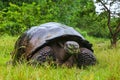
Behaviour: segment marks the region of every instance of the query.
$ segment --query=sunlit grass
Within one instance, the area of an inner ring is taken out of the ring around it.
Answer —
[[[48,66],[44,67],[40,66],[38,67],[34,67],[29,65],[23,64],[19,64],[15,66],[10,65],[6,65],[6,62],[10,60],[10,52],[13,50],[14,44],[17,39],[17,37],[3,36],[1,37],[0,38],[0,73],[0,80],[120,80],[120,73],[119,75],[120,69],[120,40],[118,43],[118,47],[116,49],[112,49],[108,46],[110,45],[109,40],[105,39],[99,39],[95,38],[87,37],[87,41],[88,39],[93,45],[94,52],[98,62],[95,66],[90,66],[87,68],[83,69],[79,69],[75,67],[71,68],[72,69],[64,68],[55,68]]]

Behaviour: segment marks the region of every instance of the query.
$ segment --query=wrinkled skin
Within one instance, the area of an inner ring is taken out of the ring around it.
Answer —
[[[80,49],[78,48],[80,48],[78,43],[74,41],[67,41],[64,46],[65,52],[71,54],[76,54],[80,52]]]
[[[63,44],[60,44],[60,42],[58,47],[58,44],[54,45],[50,47],[50,46],[45,47],[34,54],[31,59],[31,64],[42,64],[46,62],[48,62],[50,65],[53,61],[53,64],[56,64],[60,66],[64,66],[71,67],[75,65],[77,65],[79,67],[83,66],[94,65],[96,61],[96,60],[92,52],[93,51],[91,51],[86,48],[80,48],[78,43],[74,41],[68,41]]]
[[[73,41],[68,41],[63,44],[59,43],[58,42],[59,45],[56,44],[55,46],[55,44],[50,47],[50,45],[48,48],[48,46],[39,51],[36,52],[31,59],[33,63],[37,63],[41,64],[46,61],[48,57],[56,58],[56,63],[58,63],[60,65],[64,63],[66,59],[67,60],[71,55],[74,55],[78,53],[79,53],[80,49],[79,51],[79,44],[77,42]]]
[[[61,66],[61,65],[72,66],[75,64],[79,63],[79,65],[84,64],[91,59],[92,60],[93,57],[87,57],[90,55],[94,55],[90,53],[92,52],[93,54],[92,44],[88,42],[90,41],[85,40],[83,36],[81,34],[71,27],[58,23],[54,22],[51,22],[47,23],[37,26],[31,28],[21,35],[16,42],[15,45],[14,49],[11,54],[12,58],[12,63],[15,64],[19,62],[21,63],[21,62],[25,60],[25,61],[36,64],[36,63],[41,64],[47,61],[47,62],[51,62],[52,61]],[[81,49],[79,48],[85,48],[91,50],[84,54],[83,52],[81,55]],[[81,64],[80,60],[81,61],[84,60]],[[91,62],[93,61],[89,61]],[[90,59],[87,59],[88,58]]]

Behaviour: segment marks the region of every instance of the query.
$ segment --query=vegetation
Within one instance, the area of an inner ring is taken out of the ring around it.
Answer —
[[[96,14],[93,0],[17,0],[19,1],[13,0],[1,0],[0,3],[0,55],[0,80],[120,80],[120,75],[119,73],[120,69],[119,64],[120,66],[120,53],[119,55],[120,49],[120,31],[119,33],[120,28],[119,24],[120,20],[120,17],[109,17],[107,11],[103,11],[102,13],[98,14]],[[42,66],[38,67],[30,66],[25,64],[19,64],[15,66],[9,65],[5,63],[10,60],[11,56],[10,57],[10,53],[13,49],[15,42],[20,34],[24,32],[26,30],[33,26],[39,25],[48,22],[59,22],[73,27],[78,31],[88,40],[93,43],[93,46],[98,63],[94,66],[90,66],[84,69],[83,68],[79,69],[75,67],[71,68],[72,69],[64,68],[54,68],[49,66],[41,67]],[[109,39],[110,39],[115,35],[110,35],[110,31],[112,28],[112,34],[116,34],[117,31],[117,44],[116,48],[110,48]],[[110,18],[110,24],[108,25],[109,20]],[[120,1],[118,0],[111,0],[114,1]],[[101,0],[96,0],[99,1],[103,1]]]
[[[90,36],[91,35],[98,37],[109,37],[108,31],[105,23],[107,22],[106,17],[104,20],[104,15],[103,13],[103,17],[101,20],[101,15],[97,15],[95,11],[95,7],[93,1],[91,0],[61,0],[63,1],[57,0],[28,0],[21,0],[17,2],[14,0],[3,0],[5,1],[1,1],[0,4],[2,4],[5,6],[0,5],[1,6],[0,17],[0,34],[2,34],[6,33],[10,35],[16,35],[20,34],[31,27],[34,26],[47,22],[58,22],[63,23],[70,26],[80,28],[78,29],[86,30]]]
[[[111,21],[111,17],[113,19],[113,17],[118,16],[120,17],[118,14],[120,12],[114,11],[116,10],[112,11],[111,8],[113,5],[114,4],[119,2],[116,2],[120,0],[111,0],[111,2],[107,2],[110,0],[102,1],[104,0],[98,0],[98,2],[100,2],[104,8],[105,12],[107,12],[108,21],[107,22],[107,27],[108,27],[111,40],[111,46],[116,47],[117,41],[119,40],[120,30],[120,18],[117,18],[113,20],[115,20],[114,23],[116,24],[110,24],[114,21]],[[119,9],[120,7],[120,6],[118,6],[114,8]],[[109,8],[106,6],[109,5]],[[114,26],[114,30],[113,28]],[[118,5],[119,5],[119,4],[118,3]]]
[[[115,17],[110,20],[111,29],[107,27],[108,25],[108,19],[106,11],[105,11],[99,15],[95,13],[95,8],[93,0],[54,0],[28,0],[22,0],[18,1],[14,0],[4,0],[0,1],[0,35],[6,34],[13,35],[18,35],[22,33],[26,30],[33,26],[39,25],[43,23],[50,22],[59,22],[82,30],[87,31],[87,34],[92,36],[106,38],[110,38],[114,43],[114,41],[117,42],[120,37],[117,35],[120,35],[119,24],[120,19],[118,16],[117,18]],[[111,35],[110,33],[112,32],[113,34]],[[114,39],[114,40],[111,39],[115,38]],[[117,25],[118,27],[116,28]]]
[[[120,44],[119,46],[115,49],[110,49],[109,46],[109,41],[106,39],[94,38],[86,36],[87,39],[94,44],[93,47],[95,51],[95,54],[97,58],[98,63],[94,66],[90,66],[87,68],[83,69],[79,69],[75,67],[71,68],[72,69],[64,68],[54,68],[49,66],[43,67],[35,67],[24,64],[20,64],[15,66],[10,65],[6,65],[6,62],[10,60],[10,53],[13,49],[14,43],[18,37],[5,36],[5,35],[0,38],[1,45],[0,46],[0,80],[118,80],[120,79],[120,75],[119,73],[120,69],[119,64],[120,66],[120,54],[119,56],[120,48]],[[120,41],[119,40],[119,45],[120,43]]]

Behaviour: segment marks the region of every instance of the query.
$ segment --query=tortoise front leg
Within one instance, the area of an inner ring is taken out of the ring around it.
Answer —
[[[71,55],[68,59],[69,60],[67,60],[61,65],[69,68],[70,68],[74,66],[76,62],[75,55]]]
[[[46,62],[50,64],[55,60],[55,56],[54,56],[52,48],[48,46],[45,47],[39,50],[33,55],[29,61],[29,63],[34,65],[39,64],[41,65],[45,63]]]
[[[86,48],[80,48],[80,52],[77,56],[77,63],[78,67],[82,67],[83,65],[83,67],[91,65],[95,65],[96,63],[96,59],[92,51]]]

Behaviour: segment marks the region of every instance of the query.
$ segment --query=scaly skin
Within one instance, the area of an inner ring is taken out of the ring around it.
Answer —
[[[94,65],[96,63],[96,59],[91,50],[90,50],[86,48],[80,48],[78,43],[74,41],[67,41],[63,47],[65,48],[60,47],[56,48],[58,46],[53,47],[52,45],[52,47],[48,46],[46,46],[43,48],[39,50],[32,56],[31,61],[30,63],[36,65],[36,64],[40,64],[44,65],[45,62],[46,64],[46,62],[53,65],[53,64],[61,66],[71,67],[75,65],[77,65],[79,67],[83,66]],[[55,50],[57,51],[54,51]]]
[[[29,63],[34,65],[38,64],[42,64],[46,62],[49,62],[47,63],[52,64],[50,62],[54,61],[55,59],[55,55],[54,57],[53,50],[48,46],[45,47],[40,50],[39,50],[34,54],[29,62],[31,62]]]

